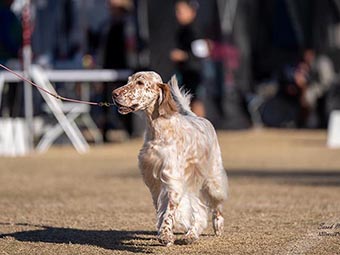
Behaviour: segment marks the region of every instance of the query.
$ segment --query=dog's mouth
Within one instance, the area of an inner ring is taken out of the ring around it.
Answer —
[[[135,110],[137,106],[138,105],[127,106],[123,105],[115,100],[113,100],[114,104],[118,107],[118,112],[121,114],[127,114],[131,112],[135,111]]]

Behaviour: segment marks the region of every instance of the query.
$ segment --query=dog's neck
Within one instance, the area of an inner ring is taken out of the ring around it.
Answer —
[[[160,112],[160,106],[157,100],[153,104],[151,104],[148,108],[144,110],[144,113],[146,121],[146,139],[150,140],[156,137],[157,137],[163,133],[163,130],[167,129],[173,125],[172,117],[179,113],[177,112],[172,112],[169,114],[165,115],[161,113]]]
[[[161,116],[159,112],[159,105],[158,100],[154,100],[154,102],[152,103],[145,109],[143,111],[145,115],[147,123],[151,125],[152,125],[152,122],[158,118],[162,117]]]

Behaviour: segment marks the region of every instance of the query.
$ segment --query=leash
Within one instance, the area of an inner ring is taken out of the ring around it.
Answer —
[[[43,88],[32,81],[28,79],[11,69],[1,64],[0,63],[0,67],[2,67],[2,68],[16,76],[22,80],[25,81],[31,85],[44,92],[60,100],[65,101],[76,103],[92,105],[102,107],[109,107],[114,105],[114,103],[104,102],[95,102],[79,100],[65,97],[58,95],[60,94],[54,93],[53,93]]]

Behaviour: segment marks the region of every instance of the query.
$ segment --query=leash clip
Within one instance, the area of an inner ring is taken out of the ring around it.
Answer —
[[[104,107],[109,107],[113,105],[112,103],[106,102],[100,102],[99,101],[98,106],[102,107],[106,106]]]

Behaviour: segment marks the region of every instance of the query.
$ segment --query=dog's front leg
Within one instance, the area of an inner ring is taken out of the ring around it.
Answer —
[[[182,178],[176,178],[179,176],[172,176],[168,175],[165,181],[163,178],[162,188],[158,200],[158,208],[157,212],[158,218],[158,236],[160,243],[164,244],[164,245],[168,246],[174,243],[174,237],[173,230],[175,219],[175,213],[179,203],[182,196],[182,192],[183,186],[180,180]]]

